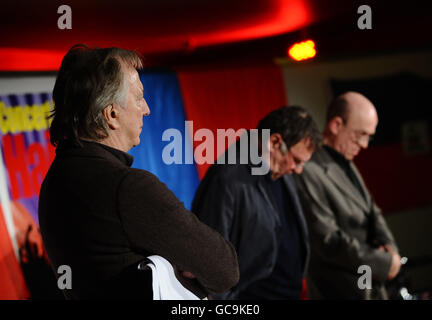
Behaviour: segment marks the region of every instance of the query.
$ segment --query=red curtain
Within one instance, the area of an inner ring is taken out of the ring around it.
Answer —
[[[231,129],[237,130],[241,128],[248,129],[255,128],[261,118],[271,111],[287,104],[281,69],[275,65],[263,65],[254,67],[210,68],[201,68],[190,70],[179,70],[178,75],[186,113],[186,118],[193,121],[194,132],[201,128],[210,129],[216,138],[216,129]],[[209,164],[197,165],[200,177],[204,176]],[[194,140],[194,148],[203,142]],[[215,147],[214,154],[216,159],[218,155]]]

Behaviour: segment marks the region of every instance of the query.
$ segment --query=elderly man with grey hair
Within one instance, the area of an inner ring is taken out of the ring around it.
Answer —
[[[401,267],[401,261],[395,241],[379,209],[373,200],[352,160],[357,156],[361,149],[367,149],[371,137],[375,132],[378,122],[378,115],[372,102],[358,92],[348,92],[334,99],[327,111],[327,121],[324,132],[324,147],[313,155],[310,161],[305,167],[302,175],[296,177],[296,181],[309,229],[311,249],[311,255],[308,286],[311,299],[386,299],[387,295],[384,285],[385,281],[395,278]],[[359,279],[364,273],[365,279]]]
[[[67,299],[139,299],[152,298],[152,279],[150,271],[140,271],[137,266],[150,255],[158,255],[168,260],[174,267],[175,273],[179,281],[198,296],[203,297],[211,293],[222,292],[235,285],[239,277],[236,253],[231,244],[215,231],[199,221],[194,214],[188,212],[171,191],[152,174],[147,171],[131,168],[133,158],[125,152],[140,143],[140,135],[143,124],[143,117],[149,115],[150,111],[143,97],[143,87],[136,69],[143,67],[137,53],[117,48],[91,49],[83,45],[76,45],[70,49],[62,61],[53,92],[54,108],[50,130],[51,143],[56,147],[56,156],[42,184],[39,201],[39,220],[44,243],[50,260],[55,271],[62,265],[69,266],[72,273],[72,285],[63,290]]]

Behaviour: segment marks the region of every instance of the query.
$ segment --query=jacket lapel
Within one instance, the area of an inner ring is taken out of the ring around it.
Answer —
[[[363,192],[366,198],[366,205],[369,207],[367,208],[371,208],[372,204],[372,199],[368,190],[360,173],[355,165],[351,162],[350,164],[351,168],[359,181]]]
[[[329,178],[338,188],[341,192],[347,196],[367,212],[369,211],[369,207],[366,201],[363,196],[356,188],[343,171],[330,157],[330,156],[325,150],[321,151],[325,154],[326,160],[325,171]]]

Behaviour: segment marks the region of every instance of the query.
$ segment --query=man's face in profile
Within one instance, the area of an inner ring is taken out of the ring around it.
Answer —
[[[272,179],[279,179],[282,175],[295,173],[299,174],[303,171],[303,166],[310,158],[314,150],[310,146],[310,139],[304,138],[294,145],[288,149],[282,145],[285,145],[281,137],[279,141],[272,146],[271,159],[271,163]]]
[[[344,117],[340,116],[335,116],[328,124],[328,128],[330,132],[331,140],[331,147],[340,153],[348,160],[353,160],[359,153],[362,148],[365,149],[368,147],[370,139],[375,133],[378,122],[378,116],[374,106],[371,101],[361,94],[356,92],[348,92],[340,96],[340,97],[344,99],[346,104],[346,111]]]
[[[137,71],[133,68],[124,66],[124,81],[126,93],[122,107],[120,111],[122,114],[120,118],[120,126],[123,133],[125,143],[131,148],[138,145],[140,142],[140,136],[143,125],[143,116],[146,116],[150,114],[149,108],[143,96],[144,90]]]
[[[352,111],[345,124],[341,119],[341,125],[335,140],[335,149],[343,155],[348,160],[353,160],[359,153],[362,148],[366,149],[369,143],[370,137],[374,135],[378,121],[375,113],[369,114],[362,111]]]

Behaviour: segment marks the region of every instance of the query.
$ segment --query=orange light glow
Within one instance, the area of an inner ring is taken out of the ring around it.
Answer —
[[[291,58],[297,61],[300,61],[310,59],[314,57],[315,57],[316,53],[315,45],[314,41],[310,40],[309,40],[304,41],[293,45],[288,49],[288,53]]]

